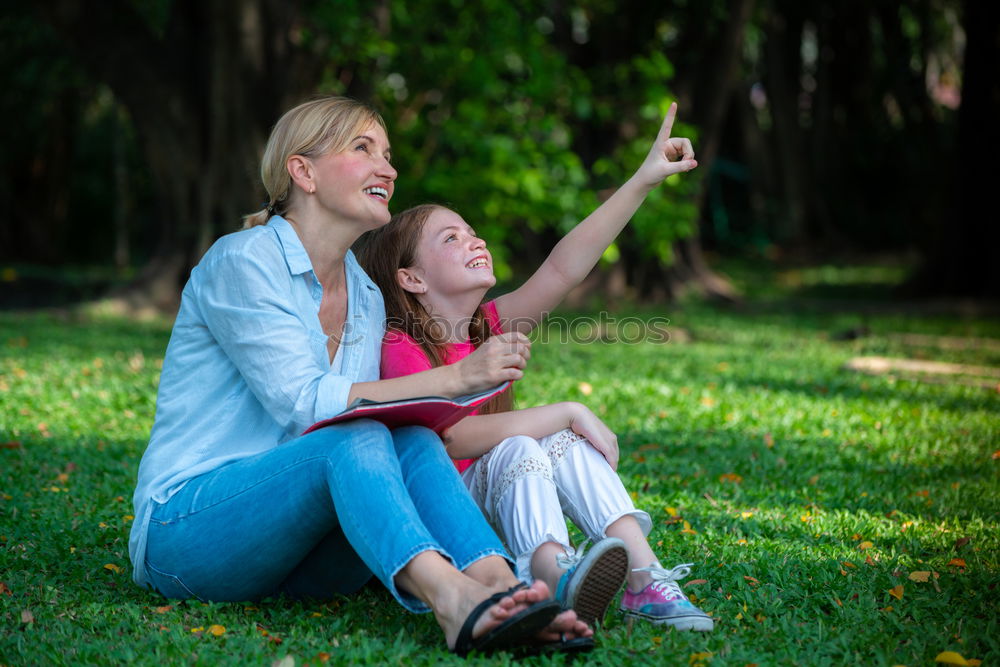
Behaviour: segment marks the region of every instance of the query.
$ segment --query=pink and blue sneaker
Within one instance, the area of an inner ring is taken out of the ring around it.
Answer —
[[[643,619],[654,624],[667,624],[678,630],[690,630],[704,632],[712,631],[715,623],[706,613],[691,603],[676,582],[690,574],[691,563],[678,565],[668,570],[655,563],[649,567],[632,570],[636,572],[649,572],[654,581],[638,593],[632,593],[626,586],[621,605],[621,609],[625,615]]]

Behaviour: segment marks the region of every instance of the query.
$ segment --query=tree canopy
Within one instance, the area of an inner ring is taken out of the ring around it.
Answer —
[[[702,244],[724,251],[763,252],[773,247],[922,250],[929,272],[955,263],[986,265],[964,221],[954,222],[954,197],[974,175],[958,176],[960,126],[997,109],[996,75],[962,61],[965,52],[996,61],[997,12],[950,0],[860,3],[724,0],[648,3],[637,0],[518,1],[338,2],[255,0],[110,0],[85,6],[72,0],[13,1],[0,21],[4,73],[2,191],[10,206],[0,229],[0,261],[98,263],[138,268],[133,291],[155,302],[170,304],[188,268],[217,236],[239,228],[240,215],[258,208],[263,197],[257,174],[259,156],[270,127],[285,108],[318,93],[347,94],[372,101],[386,115],[400,173],[394,209],[433,200],[456,208],[494,244],[502,279],[540,258],[562,232],[584,216],[639,163],[671,99],[682,105],[675,133],[695,138],[701,169],[657,189],[605,260],[636,296],[671,296],[687,282],[725,296],[701,256]],[[947,290],[974,293],[997,282],[984,272],[972,285],[950,279]]]

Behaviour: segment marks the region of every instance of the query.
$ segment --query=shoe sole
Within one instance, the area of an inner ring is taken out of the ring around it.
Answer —
[[[666,619],[648,615],[633,611],[627,611],[623,610],[624,616],[640,619],[655,625],[668,625],[679,631],[709,632],[714,630],[714,622],[711,618],[695,616],[689,617],[681,617]]]
[[[624,584],[628,573],[628,554],[622,541],[612,538],[595,545],[580,564],[567,598],[568,606],[576,612],[578,618],[592,628],[603,619],[610,604]]]

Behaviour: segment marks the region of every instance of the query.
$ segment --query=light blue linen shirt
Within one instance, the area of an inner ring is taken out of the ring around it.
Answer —
[[[154,502],[163,503],[190,479],[231,462],[263,452],[300,435],[309,425],[344,410],[352,383],[379,380],[380,347],[384,331],[385,310],[381,293],[348,251],[345,264],[348,304],[344,335],[332,365],[329,359],[327,340],[317,316],[323,292],[305,248],[288,221],[276,215],[266,224],[219,238],[193,270],[182,294],[181,304],[164,359],[151,438],[139,467],[129,548],[136,583],[144,585],[147,529]]]

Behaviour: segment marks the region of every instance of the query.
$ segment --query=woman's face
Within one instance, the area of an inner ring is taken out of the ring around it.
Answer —
[[[480,289],[484,291],[496,283],[492,265],[492,258],[484,240],[476,236],[474,230],[456,213],[447,209],[437,208],[428,217],[423,228],[417,249],[416,266],[411,267],[422,279],[429,295],[439,295],[446,296]]]
[[[328,210],[336,217],[360,222],[367,228],[374,228],[386,224],[390,218],[388,203],[393,193],[397,173],[390,163],[391,152],[387,137],[380,125],[372,123],[350,142],[344,151],[327,153],[313,160],[316,194],[322,207]]]

